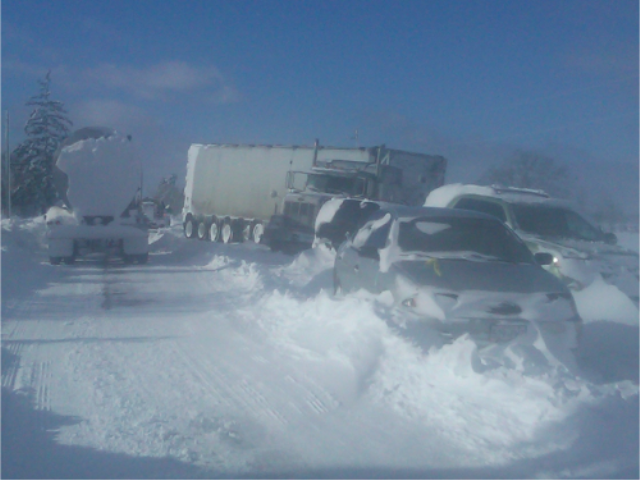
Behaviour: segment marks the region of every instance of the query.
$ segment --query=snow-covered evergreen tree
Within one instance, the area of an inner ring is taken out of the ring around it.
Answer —
[[[25,105],[34,107],[24,129],[27,138],[11,153],[11,162],[13,173],[12,182],[12,202],[23,215],[32,215],[41,213],[56,202],[57,196],[52,179],[52,170],[54,162],[54,154],[61,143],[68,135],[73,124],[69,118],[62,102],[52,99],[50,90],[51,80],[50,70],[43,79],[39,80],[40,92],[29,99]]]

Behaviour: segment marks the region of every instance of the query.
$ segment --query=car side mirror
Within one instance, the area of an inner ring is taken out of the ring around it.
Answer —
[[[536,262],[537,263],[542,266],[547,266],[552,264],[554,260],[554,259],[553,255],[547,252],[538,252],[534,254],[534,258]]]
[[[363,246],[357,249],[359,256],[376,260],[380,259],[379,253],[377,248],[373,246]]]
[[[608,232],[610,233],[606,233],[603,235],[603,239],[605,243],[611,245],[615,245],[617,242],[617,237],[614,233]]]

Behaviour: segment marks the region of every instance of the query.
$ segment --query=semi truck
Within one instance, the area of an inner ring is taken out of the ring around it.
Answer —
[[[195,144],[189,147],[183,215],[185,237],[225,242],[250,240],[268,245],[274,250],[292,251],[310,247],[314,240],[315,220],[321,206],[331,198],[339,197],[417,205],[422,205],[429,192],[443,184],[447,161],[441,156],[407,152],[382,146],[353,148],[321,146],[317,140],[313,146]]]
[[[102,127],[86,127],[73,132],[62,144],[54,156],[53,180],[62,203],[49,209],[46,215],[48,250],[50,263],[56,265],[61,263],[72,264],[77,258],[97,254],[104,258],[120,258],[126,263],[147,263],[149,249],[147,225],[140,209],[141,179],[141,168],[130,136],[120,134],[114,130]]]

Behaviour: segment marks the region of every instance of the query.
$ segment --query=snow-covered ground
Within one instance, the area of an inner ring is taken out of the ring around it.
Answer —
[[[638,312],[620,312],[616,294],[598,283],[579,303],[579,309],[599,312],[587,321],[577,357],[577,375],[560,368],[532,370],[497,368],[480,373],[473,365],[478,350],[468,338],[428,351],[418,335],[393,328],[392,313],[383,298],[358,295],[334,298],[332,291],[332,254],[321,247],[290,258],[255,245],[223,245],[184,239],[179,226],[153,233],[149,265],[136,266],[90,261],[55,268],[47,263],[43,220],[2,222],[2,473],[3,477],[114,478],[287,477],[606,478],[638,478],[638,414]],[[638,248],[638,236],[620,239]]]

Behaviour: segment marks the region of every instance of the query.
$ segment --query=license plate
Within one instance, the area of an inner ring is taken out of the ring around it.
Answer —
[[[505,325],[492,325],[490,332],[492,341],[499,342],[504,342],[509,341],[513,339],[522,334],[526,333],[527,328],[526,325],[521,325],[513,324],[511,325],[507,324]]]

